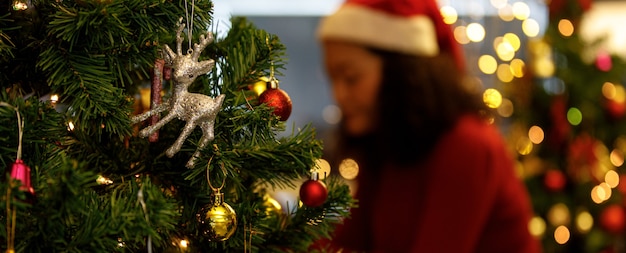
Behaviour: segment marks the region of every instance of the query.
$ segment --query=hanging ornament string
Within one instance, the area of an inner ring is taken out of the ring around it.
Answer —
[[[271,86],[274,86],[274,83],[276,83],[276,87],[270,87],[273,88],[278,88],[278,83],[275,78],[275,74],[274,67],[273,59],[271,58],[272,48],[272,47],[269,41],[269,36],[266,36],[266,45],[268,46],[268,50],[269,50],[268,56],[270,59],[270,74],[269,81]]]
[[[195,0],[192,0],[191,9],[191,15],[189,15],[188,5],[188,1],[186,0],[185,1],[185,5],[186,21],[187,25],[188,45],[189,45],[188,49],[188,53],[192,53],[193,49],[192,48],[192,41],[193,25],[194,17],[193,19],[195,7]]]
[[[12,187],[10,184],[7,188],[6,204],[7,220],[6,232],[7,234],[7,253],[14,253],[14,245],[16,226],[16,207],[12,205],[11,191]],[[18,126],[18,145],[17,152],[16,161],[20,161],[22,154],[22,146],[23,130],[24,124],[20,114],[18,108],[11,105],[5,102],[0,102],[0,106],[8,107],[16,111],[17,120]]]
[[[212,189],[214,193],[220,193],[221,189],[224,187],[226,179],[226,174],[227,174],[223,164],[221,162],[220,165],[221,169],[225,176],[224,177],[220,186],[218,187],[217,188],[212,185],[210,178],[210,167],[213,157],[212,155],[207,164],[207,166],[206,175],[208,184],[211,189]]]
[[[22,146],[23,130],[24,124],[21,117],[20,113],[17,107],[15,107],[5,102],[0,102],[0,106],[2,106],[10,108],[16,111],[18,127],[18,144],[16,160],[21,160],[22,152]]]

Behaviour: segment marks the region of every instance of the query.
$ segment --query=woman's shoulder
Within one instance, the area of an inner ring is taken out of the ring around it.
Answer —
[[[499,146],[503,145],[503,137],[498,127],[486,119],[478,115],[464,115],[458,119],[456,123],[446,135],[444,135],[443,139],[457,144],[458,145],[463,144],[483,146],[486,145],[492,146],[494,145]]]

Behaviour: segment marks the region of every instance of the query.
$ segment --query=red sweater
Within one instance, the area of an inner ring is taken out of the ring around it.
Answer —
[[[507,151],[501,136],[496,128],[474,117],[463,117],[450,132],[444,135],[427,161],[411,169],[387,168],[374,177],[363,173],[359,175],[357,199],[360,207],[352,210],[352,218],[345,221],[344,226],[339,227],[332,243],[336,247],[349,251],[404,253],[414,252],[425,253],[521,253],[540,252],[539,242],[528,233],[528,224],[532,211],[527,192],[522,182],[515,174],[513,161]]]

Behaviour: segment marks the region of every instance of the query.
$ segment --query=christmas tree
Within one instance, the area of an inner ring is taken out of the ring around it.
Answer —
[[[280,89],[276,77],[285,64],[284,47],[277,36],[257,28],[245,18],[233,18],[225,36],[214,37],[211,1],[105,0],[17,0],[0,4],[0,84],[0,119],[0,169],[3,173],[0,232],[1,249],[10,252],[278,252],[304,252],[316,240],[328,236],[354,204],[347,185],[335,177],[317,178],[315,164],[322,155],[322,145],[310,125],[279,138],[291,108],[290,97]],[[277,187],[300,187],[301,202],[282,207],[267,193]]]
[[[528,46],[529,52],[528,76],[514,81],[507,94],[514,102],[515,108],[510,127],[510,140],[519,155],[520,166],[523,170],[536,214],[529,226],[533,234],[542,238],[545,252],[624,252],[626,217],[624,211],[624,196],[626,192],[623,173],[624,155],[626,151],[626,94],[623,84],[626,79],[626,61],[602,48],[600,41],[590,42],[582,38],[579,32],[581,21],[586,11],[591,8],[591,1],[577,0],[554,0],[549,3],[549,23],[543,38],[531,40]]]

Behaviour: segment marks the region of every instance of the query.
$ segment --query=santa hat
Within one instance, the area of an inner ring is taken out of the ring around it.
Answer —
[[[454,39],[451,27],[444,22],[435,0],[347,0],[336,12],[326,17],[322,20],[318,29],[318,36],[321,40],[328,39],[337,39],[351,41],[376,48],[407,54],[422,56],[434,56],[442,52],[447,52],[453,55],[460,70],[464,70],[464,58],[460,46]]]

